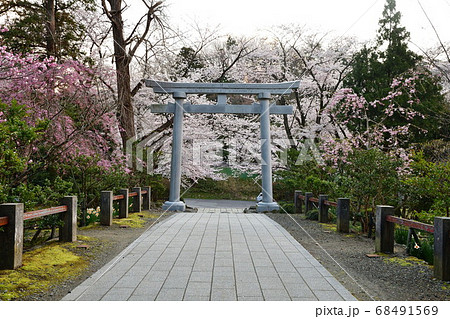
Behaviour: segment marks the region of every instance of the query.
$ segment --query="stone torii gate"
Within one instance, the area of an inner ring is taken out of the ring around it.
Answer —
[[[165,105],[151,105],[152,113],[174,113],[170,185],[170,193],[169,200],[164,203],[163,209],[173,211],[185,211],[185,205],[180,199],[181,175],[181,161],[183,134],[183,121],[184,113],[260,114],[261,159],[262,179],[262,191],[263,197],[262,202],[257,204],[257,212],[280,210],[278,204],[273,200],[272,181],[271,150],[270,121],[270,114],[292,114],[293,107],[289,105],[270,105],[271,95],[283,95],[290,94],[292,90],[299,87],[300,81],[277,83],[193,83],[165,82],[150,80],[145,80],[146,86],[152,88],[155,94],[171,94],[176,102]],[[217,95],[217,105],[194,105],[184,102],[188,94],[212,94]],[[227,104],[227,95],[257,95],[259,102],[251,105],[237,105]]]

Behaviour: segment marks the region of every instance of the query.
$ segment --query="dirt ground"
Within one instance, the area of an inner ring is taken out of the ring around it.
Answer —
[[[425,301],[450,300],[450,282],[444,282],[433,278],[433,268],[424,262],[412,257],[406,256],[404,246],[396,245],[394,255],[368,258],[366,254],[374,254],[374,240],[355,234],[340,234],[335,231],[332,224],[322,225],[315,221],[307,220],[301,215],[288,215],[284,213],[266,214],[281,225],[298,241],[359,300],[420,300]]]

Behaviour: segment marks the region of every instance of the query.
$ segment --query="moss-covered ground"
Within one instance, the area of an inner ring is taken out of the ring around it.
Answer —
[[[80,231],[89,230],[92,237],[81,235],[77,236],[77,242],[73,243],[61,243],[56,241],[48,242],[39,242],[40,247],[25,251],[23,255],[23,266],[15,270],[0,270],[0,300],[26,300],[27,296],[38,294],[45,292],[67,280],[75,278],[84,272],[89,266],[90,260],[96,256],[97,250],[106,247],[96,236],[105,229],[97,223],[79,229]],[[143,228],[147,222],[157,219],[161,214],[153,213],[149,211],[144,211],[137,213],[131,213],[128,218],[122,219],[114,219],[113,222],[117,230],[117,225],[123,225],[133,228]]]
[[[72,277],[76,277],[89,265],[86,257],[81,256],[76,253],[76,246],[83,244],[83,240],[75,243],[64,243],[54,242],[47,244],[42,247],[23,253],[23,266],[15,270],[4,270],[0,271],[0,300],[11,300],[20,299],[33,294],[48,290],[51,286],[56,285]]]

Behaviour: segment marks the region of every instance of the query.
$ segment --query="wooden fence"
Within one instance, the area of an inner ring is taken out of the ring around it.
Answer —
[[[446,281],[450,280],[450,218],[446,217],[435,217],[434,221],[434,225],[425,224],[412,220],[405,219],[393,216],[395,207],[379,205],[376,210],[376,227],[375,248],[376,252],[390,253],[394,252],[394,241],[395,224],[405,226],[411,229],[416,229],[428,232],[434,234],[434,276],[439,279]]]
[[[60,214],[62,223],[59,234],[60,241],[67,242],[72,242],[77,240],[77,196],[66,196],[61,201],[61,206],[53,207],[34,211],[24,212],[24,203],[8,203],[0,205],[0,226],[3,226],[3,231],[0,231],[0,269],[16,269],[22,265],[24,225],[24,221],[55,214]]]
[[[61,214],[62,225],[59,232],[60,241],[67,242],[73,242],[77,240],[77,196],[66,196],[61,201],[61,206],[53,207],[34,211],[24,212],[24,203],[9,203],[0,205],[0,233],[0,269],[16,269],[22,265],[24,225],[24,221],[38,218],[50,215]],[[112,191],[105,191],[101,192],[101,200],[100,221],[101,225],[111,226],[113,217],[113,201],[118,201],[119,205],[119,218],[127,218],[129,211],[129,198],[132,198],[132,212],[138,212],[150,209],[151,195],[151,187],[136,187],[131,190],[125,189],[120,190],[119,194],[114,196]]]
[[[450,217],[435,217],[434,221],[434,225],[425,224],[417,221],[405,219],[394,216],[394,207],[379,205],[376,209],[376,221],[375,252],[394,253],[394,236],[395,224],[401,225],[410,228],[409,234],[415,235],[414,229],[425,231],[434,234],[434,276],[439,279],[446,281],[450,280]],[[347,198],[340,198],[335,202],[328,201],[328,195],[320,195],[316,199],[311,192],[307,192],[295,191],[294,199],[295,213],[302,213],[304,204],[305,209],[305,213],[313,209],[314,204],[318,208],[319,212],[318,216],[319,222],[328,223],[328,208],[331,206],[336,207],[337,223],[337,231],[342,232],[349,232],[350,211],[350,200]]]
[[[124,189],[120,190],[118,195],[113,195],[112,191],[101,191],[100,216],[100,224],[106,226],[111,226],[113,218],[113,202],[117,201],[119,205],[119,218],[127,218],[129,211],[129,198],[132,197],[132,212],[140,212],[142,208],[142,210],[146,210],[150,209],[151,199],[151,187],[134,187],[130,193],[128,189]]]
[[[318,198],[314,198],[312,192],[305,192],[303,196],[302,191],[295,191],[294,199],[295,213],[302,213],[303,207],[303,203],[305,207],[305,213],[306,213],[314,208],[312,207],[316,204],[317,209],[319,210],[318,217],[319,222],[324,223],[328,223],[328,213],[329,207],[336,207],[337,227],[337,232],[347,233],[349,232],[350,212],[350,200],[347,198],[340,198],[335,202],[329,201],[327,195],[321,195],[320,194]]]

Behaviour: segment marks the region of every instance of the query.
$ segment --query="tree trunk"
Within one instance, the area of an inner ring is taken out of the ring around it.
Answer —
[[[121,128],[120,132],[124,148],[125,150],[126,141],[135,136],[134,112],[132,102],[130,80],[130,69],[129,71],[130,58],[126,52],[127,44],[124,37],[124,29],[121,11],[122,9],[122,0],[107,0],[110,4],[111,8],[110,12],[112,25],[114,45],[114,54],[116,67],[118,99],[117,112],[119,121]]]
[[[56,39],[56,11],[55,0],[46,0],[44,6],[45,4],[46,22],[46,50],[48,56],[57,56]]]

